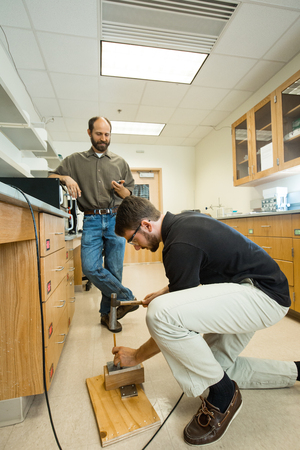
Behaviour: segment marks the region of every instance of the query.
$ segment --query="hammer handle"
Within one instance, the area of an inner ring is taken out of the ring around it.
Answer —
[[[120,305],[122,306],[133,305],[141,305],[143,304],[142,301],[120,301]]]

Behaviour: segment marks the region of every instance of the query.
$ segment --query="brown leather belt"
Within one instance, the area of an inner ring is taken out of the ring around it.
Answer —
[[[101,209],[89,210],[85,210],[84,213],[86,215],[99,215],[112,214],[117,212],[118,207],[114,207],[114,208]]]

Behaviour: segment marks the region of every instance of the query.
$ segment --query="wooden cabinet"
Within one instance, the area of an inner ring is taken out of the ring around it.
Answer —
[[[234,218],[222,219],[221,221],[236,229],[265,250],[277,263],[288,279],[290,294],[292,302],[291,309],[300,319],[300,224],[300,214],[293,214],[271,215],[242,218]],[[241,221],[240,226],[237,224]]]
[[[50,386],[69,330],[75,307],[73,252],[68,250],[65,240],[64,227],[64,218],[43,212],[34,212],[39,241],[41,285],[42,291],[43,329],[41,318],[41,307],[39,295],[37,253],[34,227],[30,210],[26,207],[0,202],[0,226],[3,231],[0,238],[0,282],[1,286],[0,295],[0,365],[1,369],[0,400],[5,400],[39,394],[44,391],[43,376],[43,361],[42,332],[44,336],[45,363],[47,390]]]
[[[45,335],[45,347],[47,380],[47,388],[49,388],[53,379],[57,366],[68,332],[75,309],[73,252],[70,247],[69,241],[65,242],[64,223],[64,219],[44,213],[39,214],[40,224],[40,236],[41,256],[40,261],[41,271],[43,308],[45,325],[44,333]]]
[[[278,178],[281,171],[298,166],[300,170],[300,71],[274,91],[239,119],[232,126],[233,170],[233,178],[235,187],[243,184],[254,185],[266,182],[265,178]],[[283,172],[282,176],[287,176],[288,173]]]

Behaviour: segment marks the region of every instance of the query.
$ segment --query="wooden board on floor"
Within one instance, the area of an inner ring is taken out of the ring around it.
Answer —
[[[150,429],[155,429],[159,427],[161,423],[160,418],[151,404],[143,390],[141,385],[137,385],[138,396],[127,398],[121,398],[120,389],[106,391],[104,384],[104,376],[100,375],[95,377],[87,379],[86,382],[96,418],[100,434],[101,445],[104,447]]]

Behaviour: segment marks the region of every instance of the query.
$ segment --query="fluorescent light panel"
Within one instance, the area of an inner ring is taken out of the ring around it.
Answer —
[[[166,124],[147,123],[133,122],[111,121],[112,125],[112,134],[120,134],[137,135],[141,135],[158,136],[161,132],[165,125]]]
[[[101,75],[150,80],[190,84],[199,70],[208,55],[206,54],[149,47],[134,45],[123,44],[101,41]]]

